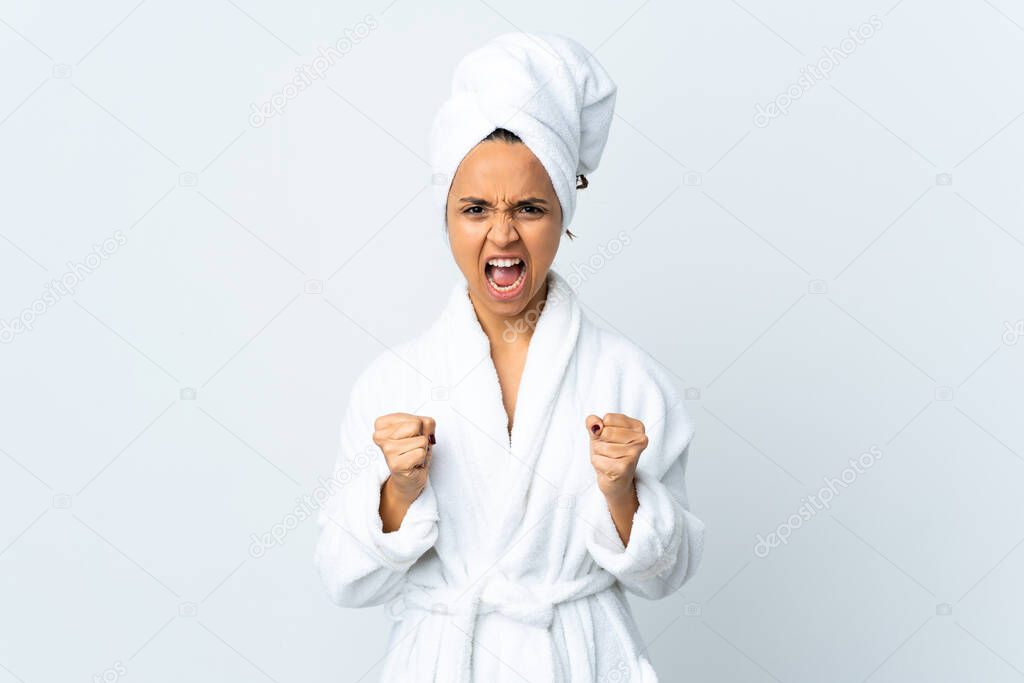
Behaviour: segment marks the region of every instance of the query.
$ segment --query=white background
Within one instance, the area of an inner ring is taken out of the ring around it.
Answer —
[[[567,277],[593,258],[599,265],[578,286],[588,314],[627,335],[673,372],[697,425],[687,479],[694,512],[707,523],[707,550],[699,574],[670,599],[633,602],[653,662],[666,681],[1021,681],[1024,677],[1024,503],[1024,399],[1024,169],[1024,7],[1009,0],[846,2],[566,2],[364,3],[235,1],[0,2],[0,321],[33,316],[32,330],[7,334],[0,348],[0,681],[374,681],[390,623],[381,609],[345,610],[330,605],[312,565],[316,522],[307,518],[258,558],[249,549],[329,473],[350,383],[375,353],[422,330],[437,314],[457,274],[431,206],[426,136],[458,58],[502,31],[545,30],[569,34],[592,50],[621,88],[602,168],[593,173],[555,267]],[[265,103],[325,46],[353,33],[362,21],[373,24],[326,73],[260,126],[250,124],[251,105]],[[805,499],[874,445],[883,456],[762,559],[754,544],[798,513]],[[753,116],[874,15],[881,25],[764,127]],[[26,315],[47,287],[119,230],[125,239],[74,290]],[[611,259],[599,254],[621,230],[631,243]]]

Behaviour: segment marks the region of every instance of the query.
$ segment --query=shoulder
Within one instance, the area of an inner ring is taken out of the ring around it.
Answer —
[[[382,400],[394,403],[405,403],[404,398],[429,393],[431,389],[431,378],[435,376],[439,356],[437,352],[441,345],[438,336],[440,328],[436,322],[423,331],[380,349],[371,356],[355,379],[352,388],[353,398],[378,397]]]
[[[608,409],[600,408],[594,412],[620,412],[641,420],[652,442],[647,454],[648,465],[660,472],[682,452],[694,434],[694,423],[688,411],[675,374],[634,341],[616,330],[601,327],[584,318],[585,333],[581,350],[578,375],[586,386],[584,390],[587,396],[602,397],[601,405],[616,406]],[[587,400],[597,408],[596,401]]]
[[[633,340],[616,330],[600,326],[584,314],[581,324],[584,332],[581,336],[582,354],[587,363],[607,377],[613,376],[622,379],[620,390],[628,394],[631,389],[645,393],[655,390],[671,403],[680,397],[675,378],[670,370]]]

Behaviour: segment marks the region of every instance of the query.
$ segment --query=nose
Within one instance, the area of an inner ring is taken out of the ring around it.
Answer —
[[[519,236],[514,219],[503,213],[498,215],[491,227],[488,234],[488,239],[501,247],[519,240]]]

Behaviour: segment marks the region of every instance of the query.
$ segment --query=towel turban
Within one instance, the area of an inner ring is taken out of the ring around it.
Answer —
[[[447,196],[456,171],[466,154],[497,127],[514,132],[541,162],[549,175],[562,209],[562,228],[567,229],[575,212],[578,175],[591,173],[597,168],[605,146],[613,115],[617,87],[600,63],[582,45],[566,37],[548,33],[510,32],[499,36],[464,56],[455,67],[450,96],[437,111],[430,134],[430,156],[434,194],[445,226]]]

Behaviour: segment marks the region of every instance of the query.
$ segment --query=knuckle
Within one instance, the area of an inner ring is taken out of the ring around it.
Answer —
[[[403,414],[401,413],[388,413],[378,417],[375,421],[375,429],[383,429],[400,420]]]

